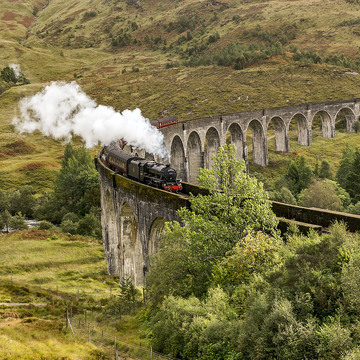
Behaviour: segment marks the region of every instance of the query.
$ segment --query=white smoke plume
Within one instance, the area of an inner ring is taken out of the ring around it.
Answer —
[[[22,75],[20,68],[20,65],[16,64],[9,64],[9,68],[12,69],[16,77],[16,79],[19,79]]]
[[[81,136],[85,142],[85,146],[89,148],[99,144],[108,145],[113,141],[123,139],[129,144],[138,148],[144,149],[149,153],[157,155],[164,159],[169,159],[169,154],[163,143],[163,134],[156,128],[150,125],[150,121],[142,116],[140,109],[130,110],[125,110],[121,113],[116,111],[110,106],[99,105],[82,91],[77,83],[53,82],[40,92],[31,97],[22,98],[19,103],[20,116],[14,116],[13,123],[19,132],[33,132],[39,129],[44,135],[59,139],[70,140],[73,135]]]

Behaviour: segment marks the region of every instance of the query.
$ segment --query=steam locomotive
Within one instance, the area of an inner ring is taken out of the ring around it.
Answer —
[[[178,192],[182,190],[182,186],[180,181],[177,177],[176,170],[167,165],[162,164],[154,161],[149,161],[143,158],[127,153],[119,148],[113,148],[105,146],[102,150],[101,159],[106,162],[111,169],[129,178],[154,187],[173,192]]]

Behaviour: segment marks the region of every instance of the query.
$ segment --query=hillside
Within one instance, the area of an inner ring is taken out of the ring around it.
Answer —
[[[62,152],[62,144],[38,135],[19,135],[14,132],[11,122],[18,100],[25,95],[34,94],[50,81],[76,81],[93,98],[99,103],[112,106],[118,111],[139,107],[147,118],[155,118],[166,114],[178,116],[180,120],[204,115],[224,113],[290,104],[352,98],[359,96],[360,78],[358,74],[360,6],[343,0],[329,1],[317,0],[279,1],[210,1],[99,0],[74,2],[53,0],[47,2],[30,0],[25,3],[2,0],[0,10],[0,69],[10,64],[18,64],[31,84],[11,87],[1,94],[0,137],[0,180],[7,185],[12,178],[18,179],[14,185],[30,182],[39,190],[46,190],[48,186],[44,179],[52,179],[52,172],[57,168]],[[20,157],[8,154],[3,149],[19,140],[35,146],[32,152]]]

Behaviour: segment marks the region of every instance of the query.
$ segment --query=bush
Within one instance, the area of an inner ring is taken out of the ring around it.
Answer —
[[[351,348],[352,343],[350,330],[345,328],[340,325],[339,321],[335,321],[334,323],[326,324],[322,326],[318,332],[319,344],[317,349],[320,359],[335,360],[341,358],[341,355]]]
[[[17,230],[23,230],[28,229],[28,226],[23,215],[20,213],[18,213],[10,219],[9,223],[9,227],[12,229]]]
[[[353,125],[353,130],[356,132],[354,133],[359,133],[360,131],[360,120],[357,120]]]
[[[41,221],[38,227],[41,230],[49,230],[54,226],[51,222],[44,220],[42,221]]]

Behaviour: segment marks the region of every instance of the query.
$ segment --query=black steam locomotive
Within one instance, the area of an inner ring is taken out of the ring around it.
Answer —
[[[140,182],[157,188],[174,192],[178,192],[182,190],[182,186],[180,180],[178,180],[176,170],[167,165],[166,165],[135,156],[124,151],[118,148],[103,147],[101,155],[101,159],[106,162],[111,169],[123,175]]]

